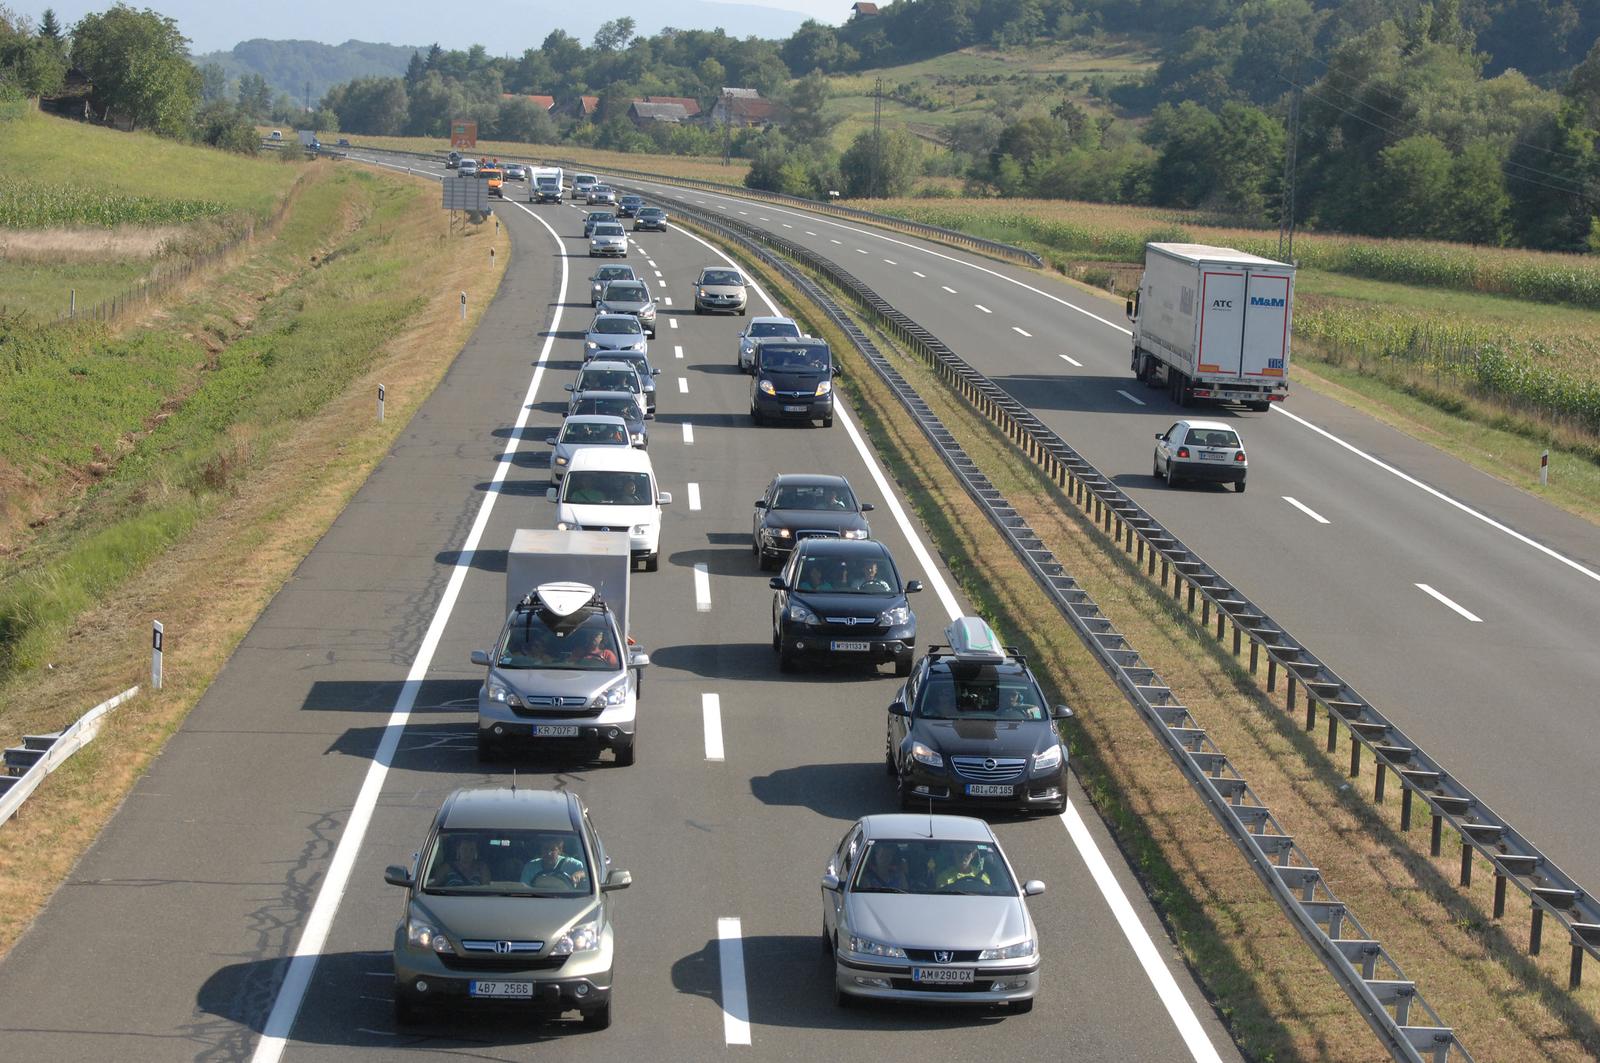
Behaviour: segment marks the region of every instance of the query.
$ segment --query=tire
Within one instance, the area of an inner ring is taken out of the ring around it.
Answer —
[[[637,735],[634,740],[624,747],[615,747],[614,751],[617,766],[633,766],[636,761],[636,751]]]
[[[834,423],[834,417],[830,414],[823,419],[822,424],[823,428],[831,428]]]
[[[1162,477],[1162,473],[1158,461],[1153,455],[1152,460],[1152,476],[1158,478]]]
[[[1176,474],[1175,469],[1175,465],[1169,460],[1166,472],[1166,483],[1169,488],[1176,488],[1181,481]]]
[[[738,312],[740,317],[746,316],[747,309],[745,307],[741,307]]]
[[[773,652],[777,653],[781,653],[781,634],[775,629],[773,633],[771,641]]]
[[[583,1026],[587,1029],[594,1030],[604,1030],[610,1027],[612,1019],[612,1002],[608,999],[602,1006],[581,1012]]]
[[[1015,1014],[1027,1014],[1033,1010],[1034,1002],[1033,998],[1010,1002],[1008,1005],[1008,1012]]]
[[[897,777],[898,771],[892,748],[892,739],[886,730],[885,749],[885,756],[884,754],[886,774],[892,777]]]
[[[769,557],[766,553],[759,550],[758,547],[757,554],[758,566],[760,571],[772,571],[778,569],[777,559]]]
[[[823,929],[819,937],[822,954],[826,957],[831,957],[834,953],[834,947],[833,942],[824,925]]]
[[[1235,483],[1234,488],[1237,493],[1243,493],[1246,488],[1246,481],[1242,479]]]
[[[646,557],[644,561],[644,570],[648,572],[654,572],[659,570],[659,551],[656,552]]]
[[[697,315],[702,315],[704,311],[700,304],[697,302],[694,308],[694,313]]]
[[[902,810],[914,812],[919,810],[919,799],[907,789],[903,779],[899,778],[897,771],[897,790],[899,805]]]
[[[848,1010],[854,1007],[855,1001],[849,994],[845,993],[839,988],[835,978],[834,993],[834,1002],[837,1007],[842,1010]]]

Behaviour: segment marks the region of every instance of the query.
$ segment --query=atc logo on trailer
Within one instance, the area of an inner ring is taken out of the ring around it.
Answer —
[[[477,135],[477,121],[458,119],[451,122],[451,146],[453,150],[472,149],[476,147]]]

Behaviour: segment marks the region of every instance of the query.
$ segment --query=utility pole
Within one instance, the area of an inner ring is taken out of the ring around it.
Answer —
[[[723,123],[724,132],[723,145],[723,165],[726,167],[730,165],[731,153],[731,115],[733,96],[724,86],[723,103],[724,110]]]
[[[871,187],[873,196],[881,198],[883,193],[881,188],[882,172],[881,112],[882,104],[882,78],[875,78],[874,97],[874,113],[873,126],[874,132],[873,161]]]
[[[310,102],[311,82],[308,79],[305,83],[304,90],[305,105],[305,110],[308,114],[311,111]]]
[[[1297,64],[1287,128],[1283,190],[1283,200],[1280,219],[1280,238],[1278,248],[1278,258],[1283,261],[1292,261],[1295,226],[1295,194],[1296,190],[1298,126],[1302,92],[1299,69]]]

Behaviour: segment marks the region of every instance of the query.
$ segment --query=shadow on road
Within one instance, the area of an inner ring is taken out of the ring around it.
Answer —
[[[894,781],[886,774],[881,754],[871,761],[799,765],[751,778],[751,792],[766,805],[804,807],[828,818],[848,823],[865,815],[899,811]]]
[[[302,703],[302,711],[369,711],[387,713],[392,712],[404,686],[403,679],[362,681],[358,680],[318,681],[313,683]],[[480,679],[423,679],[415,700],[416,711],[470,705],[475,708]]]

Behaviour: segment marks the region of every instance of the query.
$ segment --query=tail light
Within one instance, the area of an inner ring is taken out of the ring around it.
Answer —
[[[1191,457],[1189,450],[1186,446],[1183,446],[1178,449],[1176,456],[1180,458],[1187,459]]]
[[[1234,460],[1238,463],[1242,463],[1246,462],[1246,456],[1244,451],[1241,450],[1236,452]]]

